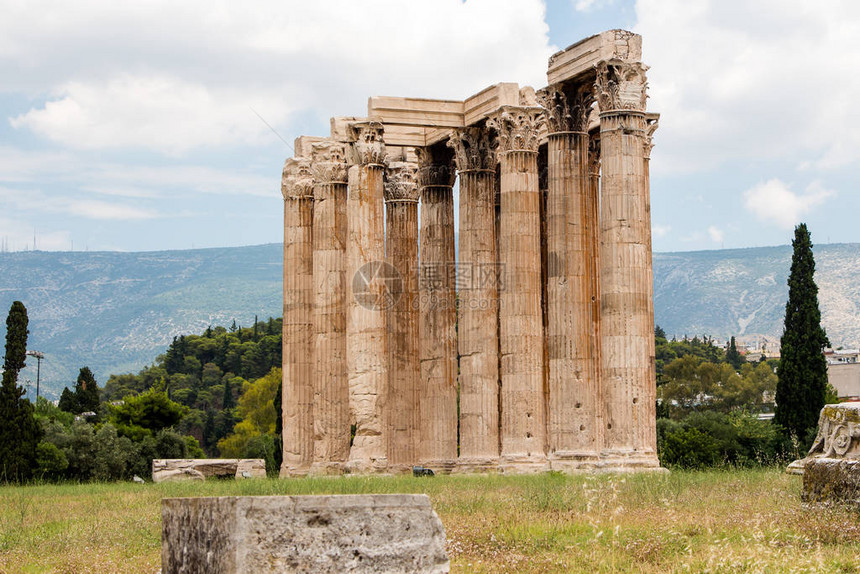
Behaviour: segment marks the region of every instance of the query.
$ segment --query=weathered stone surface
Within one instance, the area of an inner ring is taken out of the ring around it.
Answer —
[[[539,90],[510,83],[497,84],[463,100],[387,97],[370,97],[367,118],[334,117],[328,141],[302,136],[296,143],[296,163],[311,151],[315,181],[313,198],[302,191],[302,177],[287,180],[285,221],[284,474],[311,472],[396,472],[418,463],[438,471],[656,470],[656,443],[649,159],[659,115],[647,110],[647,67],[641,61],[641,37],[623,30],[609,30],[573,45],[549,59],[548,86]],[[345,162],[318,161],[318,152],[348,144],[349,178],[344,183]],[[455,263],[454,177],[459,175],[460,261]],[[347,445],[342,400],[347,395],[354,441]],[[419,207],[415,202],[412,162],[419,162]],[[313,284],[306,282],[312,258]]]
[[[860,403],[839,403],[841,404],[825,405],[820,412],[817,435],[806,457],[790,464],[785,471],[790,474],[804,474],[810,462],[819,459],[837,459],[860,460]]]
[[[860,459],[826,458],[812,458],[806,462],[803,474],[803,487],[801,495],[802,502],[809,504],[845,504],[860,507]]]
[[[238,479],[249,478],[266,478],[265,461],[262,459],[154,459],[152,463],[152,472],[153,482],[160,482],[178,480],[202,480],[211,477],[233,476]]]
[[[210,572],[263,574],[279,572],[352,573],[449,573],[449,562],[446,554],[444,529],[426,495],[348,495],[344,496],[279,496],[188,498],[167,498],[162,500],[162,571],[166,574]]]

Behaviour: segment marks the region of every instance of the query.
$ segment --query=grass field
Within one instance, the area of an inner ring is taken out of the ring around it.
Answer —
[[[203,483],[44,485],[0,488],[0,572],[108,572],[153,573],[160,568],[160,498],[169,496],[385,493],[427,493],[444,524],[453,572],[860,572],[860,514],[844,509],[803,510],[799,501],[800,478],[767,469],[632,475],[440,476],[431,478],[377,477],[241,481],[210,481]]]

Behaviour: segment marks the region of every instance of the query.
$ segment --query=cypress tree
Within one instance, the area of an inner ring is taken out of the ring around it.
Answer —
[[[14,301],[10,309],[6,322],[7,328],[3,378],[0,387],[0,478],[7,480],[18,480],[28,478],[36,467],[36,447],[42,435],[40,427],[34,416],[34,409],[29,400],[23,398],[24,389],[17,385],[18,374],[25,365],[28,328],[28,318],[25,306],[19,301]]]
[[[820,411],[824,405],[826,388],[828,383],[826,361],[821,351],[830,344],[820,322],[821,317],[818,302],[818,289],[814,279],[815,266],[810,235],[806,224],[796,226],[790,275],[788,281],[789,291],[785,314],[784,331],[782,335],[774,422],[782,427],[787,436],[793,436],[803,442],[808,442],[810,433],[816,429]]]
[[[729,347],[726,352],[726,362],[730,364],[736,371],[740,371],[743,364],[744,360],[737,348],[735,336],[731,336]]]

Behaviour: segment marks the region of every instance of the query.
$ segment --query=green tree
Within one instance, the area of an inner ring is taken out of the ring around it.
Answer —
[[[165,390],[155,387],[137,396],[126,397],[123,403],[111,408],[110,421],[115,426],[120,435],[126,436],[136,442],[143,440],[146,436],[152,436],[160,430],[173,426],[179,422],[189,409],[169,399]]]
[[[829,343],[825,332],[820,323],[821,317],[818,302],[818,288],[814,280],[815,265],[810,234],[805,224],[799,224],[795,230],[791,268],[788,281],[789,291],[786,308],[776,391],[776,406],[774,422],[784,429],[787,436],[793,436],[802,441],[806,441],[809,434],[816,428],[820,411],[824,404],[827,382],[827,366],[822,351]]]
[[[732,335],[729,346],[726,352],[726,362],[733,366],[736,371],[740,371],[745,361],[737,348],[735,337]]]
[[[100,405],[99,389],[93,374],[88,366],[80,369],[77,379],[74,392],[71,391],[66,387],[62,393],[58,405],[61,410],[72,413],[79,414],[83,412],[94,412],[98,414]]]
[[[18,374],[25,365],[28,328],[28,319],[26,307],[19,301],[14,301],[10,309],[6,323],[7,327],[3,378],[0,387],[0,477],[9,480],[19,480],[28,478],[37,467],[37,447],[42,435],[41,427],[35,418],[33,405],[23,397],[25,390],[17,385]]]

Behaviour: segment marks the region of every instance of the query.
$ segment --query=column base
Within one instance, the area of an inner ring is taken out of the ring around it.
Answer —
[[[445,459],[441,460],[431,460],[421,461],[416,465],[431,469],[436,474],[451,474],[454,470],[457,464],[457,460]]]
[[[347,474],[383,474],[388,472],[389,466],[387,458],[378,458],[380,459],[368,460],[349,460],[344,466],[344,472]]]
[[[310,466],[306,465],[298,466],[293,466],[286,464],[282,464],[279,473],[279,478],[299,478],[307,476],[310,470]]]
[[[499,457],[469,457],[467,458],[461,458],[457,460],[456,465],[452,472],[456,474],[485,473],[499,473]]]
[[[504,474],[535,474],[550,471],[550,463],[545,455],[536,456],[522,455],[505,455],[500,458],[499,467],[499,471]]]
[[[600,465],[600,455],[595,451],[556,451],[548,456],[551,471],[567,472],[592,471]]]
[[[311,466],[307,474],[310,476],[337,476],[345,473],[345,463],[341,462],[314,462]]]
[[[599,463],[595,470],[603,472],[668,472],[668,470],[662,467],[655,451],[647,452],[623,449],[615,449],[601,452]]]

